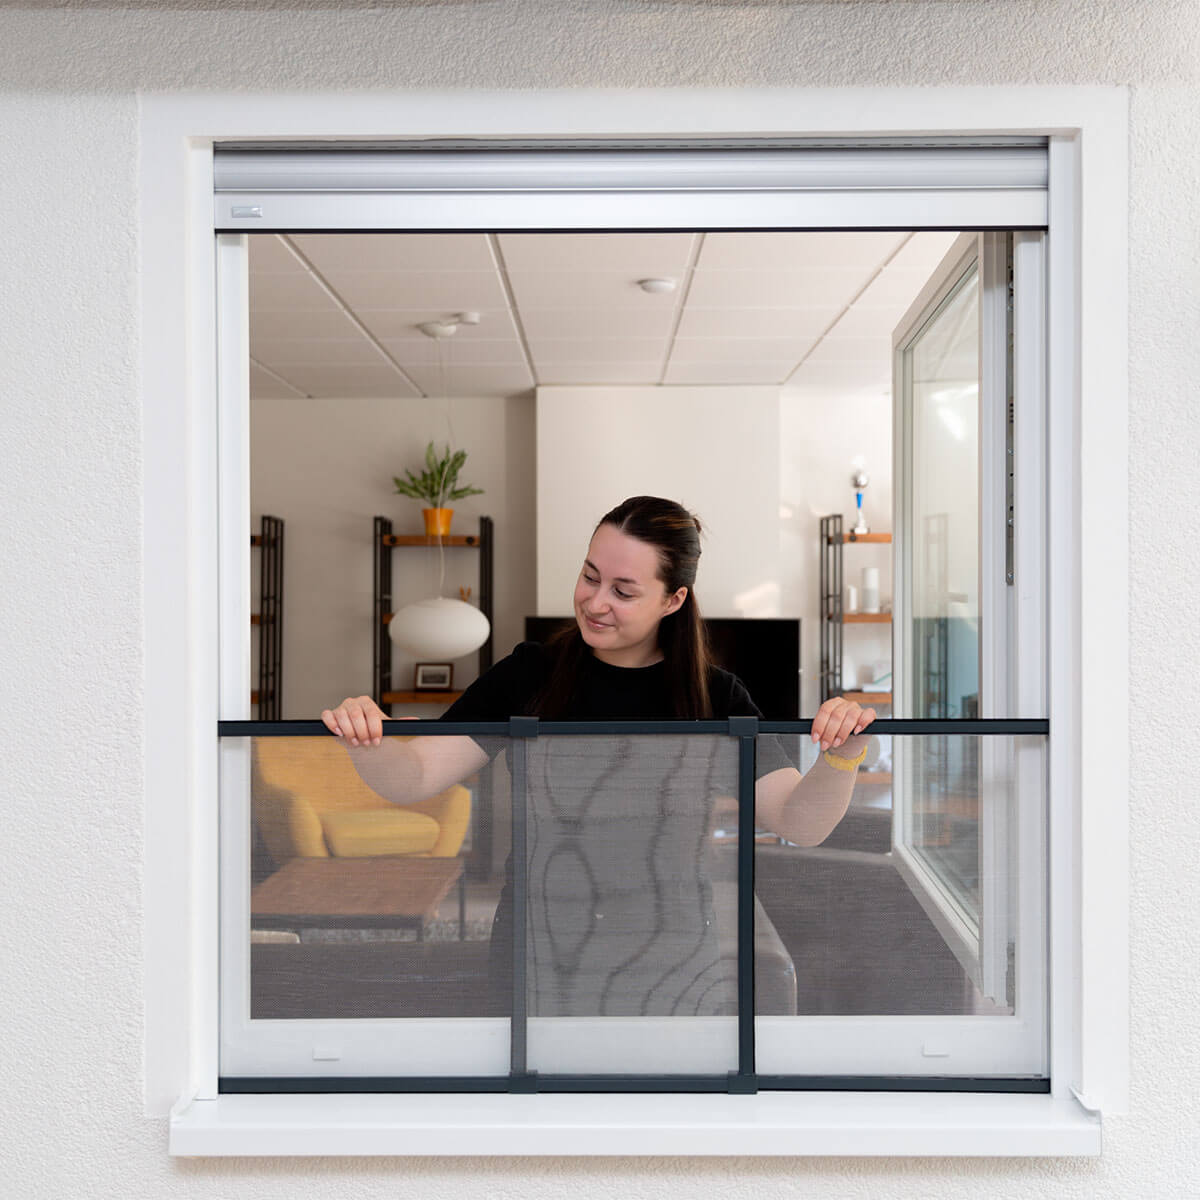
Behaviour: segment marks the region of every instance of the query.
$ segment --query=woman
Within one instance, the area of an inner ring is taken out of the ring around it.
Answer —
[[[737,989],[732,965],[718,961],[711,896],[712,826],[715,804],[736,792],[737,749],[728,736],[585,736],[536,738],[530,745],[528,768],[528,967],[531,1015],[706,1014],[731,1012]],[[694,587],[700,553],[700,523],[690,512],[670,500],[639,495],[604,515],[592,535],[574,592],[575,626],[547,645],[525,643],[473,683],[442,720],[502,721],[520,713],[561,720],[686,720],[760,714],[740,680],[710,662]],[[820,706],[811,732],[823,754],[803,776],[775,738],[758,738],[755,822],[794,843],[809,846],[822,842],[846,813],[874,711],[837,697]],[[321,713],[327,728],[344,740],[358,770],[370,787],[397,803],[412,803],[435,794],[482,768],[508,739],[429,737],[403,742],[383,738],[384,713],[365,695]],[[511,896],[506,884],[493,933],[493,985],[501,996],[511,934]]]

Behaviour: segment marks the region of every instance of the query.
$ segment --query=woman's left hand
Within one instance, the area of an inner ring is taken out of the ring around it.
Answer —
[[[857,736],[875,720],[877,714],[873,708],[863,708],[857,703],[841,697],[833,697],[822,704],[813,720],[811,740],[820,742],[822,751],[839,747],[846,746],[845,757],[855,758],[861,748],[862,739]]]

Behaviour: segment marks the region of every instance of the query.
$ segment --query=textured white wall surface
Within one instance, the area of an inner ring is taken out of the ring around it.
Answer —
[[[640,0],[511,0],[314,6],[184,1],[177,4],[3,6],[0,16],[0,226],[5,232],[0,318],[5,470],[0,474],[5,632],[0,672],[7,726],[0,781],[5,807],[0,1003],[8,1048],[0,1104],[6,1194],[24,1198],[302,1197],[654,1197],[735,1196],[1080,1198],[1196,1196],[1200,1191],[1197,909],[1200,905],[1195,781],[1200,775],[1200,741],[1191,718],[1200,702],[1200,631],[1193,617],[1200,553],[1190,522],[1200,507],[1196,381],[1200,374],[1200,158],[1200,12],[1192,0],[1010,0],[802,3]],[[384,1160],[174,1161],[167,1157],[165,1120],[143,1115],[142,978],[162,966],[141,961],[143,788],[142,423],[143,405],[170,400],[139,395],[138,90],[293,90],[457,87],[938,85],[1107,83],[1131,86],[1129,479],[1131,556],[1129,577],[1110,580],[1130,595],[1131,710],[1112,712],[1112,737],[1131,739],[1132,1096],[1129,1116],[1107,1121],[1105,1155],[1097,1160]]]

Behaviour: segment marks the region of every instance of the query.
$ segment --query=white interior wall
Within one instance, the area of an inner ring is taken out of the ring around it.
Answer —
[[[1193,1196],[1197,1190],[1200,1052],[1194,1015],[1200,968],[1182,936],[1200,907],[1199,848],[1188,783],[1200,770],[1200,738],[1182,719],[1200,703],[1200,632],[1186,622],[1136,620],[1131,627],[1131,711],[1113,713],[1113,738],[1131,738],[1132,1008],[1133,1095],[1130,1116],[1106,1122],[1105,1156],[1098,1161],[944,1160],[389,1160],[172,1162],[165,1155],[165,1119],[143,1113],[142,985],[147,976],[181,967],[141,957],[144,791],[143,586],[141,510],[147,463],[140,444],[144,406],[173,404],[173,397],[140,395],[138,369],[137,123],[139,90],[416,88],[871,86],[1096,82],[1131,87],[1130,472],[1111,486],[1130,490],[1130,576],[1130,613],[1174,611],[1192,594],[1200,550],[1162,514],[1195,511],[1200,499],[1193,449],[1200,437],[1200,414],[1190,400],[1200,368],[1199,217],[1184,199],[1200,192],[1200,20],[1193,5],[1165,0],[1015,0],[1010,4],[769,3],[662,6],[591,0],[288,11],[213,2],[203,9],[164,2],[160,8],[45,7],[0,11],[0,166],[11,185],[0,190],[0,221],[9,231],[0,319],[4,404],[5,614],[0,683],[8,719],[0,785],[6,798],[6,906],[0,1000],[12,1055],[0,1109],[9,1138],[5,1186],[16,1196],[228,1197],[389,1196],[397,1190],[467,1200],[508,1191],[532,1198],[650,1192],[667,1200],[718,1189],[732,1196],[949,1197],[983,1194],[1003,1200]]]
[[[569,615],[576,578],[594,526],[602,515],[630,496],[657,495],[676,500],[698,515],[704,530],[696,593],[703,613],[712,616],[779,616],[778,461],[773,449],[779,436],[778,388],[746,387],[541,387],[537,391],[538,614]]]
[[[476,534],[480,514],[494,520],[494,655],[502,657],[521,636],[521,616],[532,610],[534,565],[533,398],[527,395],[508,398],[400,399],[253,399],[251,405],[251,506],[254,529],[264,512],[285,519],[283,718],[312,718],[344,697],[372,691],[373,516],[391,517],[396,533],[423,533],[420,502],[395,494],[392,479],[408,467],[418,474],[426,443],[448,441],[447,404],[451,404],[456,446],[469,454],[458,483],[484,488],[484,494],[456,501],[452,534]],[[440,552],[431,548],[392,549],[394,608],[438,593]],[[479,601],[479,552],[446,547],[443,596],[458,597],[460,585],[471,589],[470,603]],[[393,688],[404,691],[412,686],[413,657],[393,648]],[[454,685],[460,689],[477,676],[477,654],[456,661]],[[436,716],[441,707],[396,705],[393,715]],[[257,558],[252,560],[252,597],[258,597]]]
[[[892,531],[892,403],[890,391],[850,395],[784,390],[780,398],[779,469],[780,481],[779,551],[784,611],[802,617],[802,716],[814,714],[820,705],[819,684],[820,656],[819,605],[820,575],[819,521],[823,516],[841,512],[845,531],[852,529],[856,520],[855,494],[851,482],[855,459],[861,459],[869,478],[863,505],[864,518],[872,532]],[[849,689],[875,678],[878,666],[891,660],[891,626],[850,623],[843,628],[843,684]],[[892,600],[891,547],[885,544],[847,545],[843,551],[843,580],[861,590],[863,567],[879,568],[881,604]]]

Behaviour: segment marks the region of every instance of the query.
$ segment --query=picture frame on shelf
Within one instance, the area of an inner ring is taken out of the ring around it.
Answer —
[[[413,689],[417,691],[451,691],[453,686],[453,663],[416,663],[414,670],[414,678]]]

